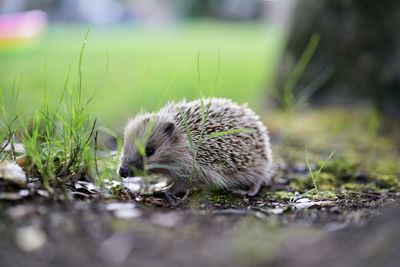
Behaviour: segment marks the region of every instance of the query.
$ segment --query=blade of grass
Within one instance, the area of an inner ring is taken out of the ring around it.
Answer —
[[[285,107],[289,107],[293,105],[295,101],[295,97],[293,91],[299,80],[308,66],[315,51],[319,44],[320,40],[320,35],[313,33],[306,47],[301,56],[287,80],[284,85],[283,91],[284,93],[283,103]]]
[[[334,149],[321,165],[316,174],[317,179],[318,177],[328,161],[332,158],[335,153],[335,151]]]
[[[238,133],[248,133],[257,131],[255,129],[245,128],[238,128],[236,129],[227,130],[225,131],[215,132],[208,135],[206,136],[209,138],[214,138],[222,136],[227,135]]]
[[[305,156],[306,163],[308,170],[313,182],[314,188],[317,192],[319,195],[319,191],[317,183],[318,183],[319,176],[321,172],[325,166],[328,161],[332,158],[335,153],[335,150],[330,153],[330,155],[324,161],[319,168],[315,175],[314,176],[314,172],[312,170],[311,165],[309,161],[308,153],[306,151]]]
[[[85,49],[91,29],[89,28],[86,32],[86,33],[83,40],[80,52],[78,64],[78,106],[79,106],[81,102],[82,92],[82,82],[83,76],[82,71],[83,61],[83,57]]]
[[[193,155],[195,155],[195,150],[193,142],[192,134],[191,132],[188,124],[184,114],[182,110],[179,110],[180,115],[184,123],[185,131],[188,138],[189,142],[190,149]]]
[[[319,195],[319,190],[317,184],[317,178],[315,177],[311,167],[311,165],[309,161],[308,155],[306,152],[306,155],[305,160],[306,158],[306,163],[308,170],[313,182],[314,188],[317,192]]]

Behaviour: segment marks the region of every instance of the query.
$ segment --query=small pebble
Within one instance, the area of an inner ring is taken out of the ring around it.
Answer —
[[[38,250],[44,246],[46,244],[47,240],[47,236],[38,226],[33,225],[29,226],[28,226],[17,229],[16,236],[16,241],[19,247],[23,250],[27,252],[30,252]]]

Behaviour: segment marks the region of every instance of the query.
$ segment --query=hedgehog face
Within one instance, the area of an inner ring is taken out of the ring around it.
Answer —
[[[145,115],[140,115],[128,123],[124,136],[124,141],[123,150],[121,158],[121,166],[119,172],[122,177],[138,175],[145,170],[150,174],[163,174],[167,173],[165,166],[170,165],[170,151],[174,149],[174,145],[177,141],[176,127],[174,122],[158,120],[153,114],[143,114]]]

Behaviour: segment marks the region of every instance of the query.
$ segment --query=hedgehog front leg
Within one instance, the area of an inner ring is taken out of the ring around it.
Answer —
[[[179,197],[172,193],[170,192],[172,191],[168,190],[164,192],[165,196],[169,202],[172,206],[176,206],[180,204],[185,201],[188,197],[191,191],[189,190],[191,189],[186,189],[186,192],[181,192],[183,191],[179,190],[179,193],[186,193],[182,196],[184,197]]]
[[[189,184],[180,180],[175,180],[172,184],[172,185],[168,190],[170,194],[175,195],[182,193],[186,193],[189,188]]]
[[[258,169],[256,168],[247,180],[248,185],[248,189],[247,190],[239,189],[235,189],[231,191],[234,193],[243,196],[254,196],[259,192],[261,187],[264,186],[269,186],[271,183],[271,178],[273,174],[271,170],[270,164],[262,168]],[[236,177],[236,179],[241,179],[237,177]]]
[[[251,185],[250,186],[248,192],[247,190],[247,195],[250,196],[255,196],[259,191],[261,187],[264,182],[264,180],[259,179],[256,181]]]
[[[250,185],[249,186],[248,190],[238,189],[233,189],[232,192],[240,196],[255,196],[259,191],[261,187],[264,182],[265,181],[261,179],[257,179],[255,182]]]

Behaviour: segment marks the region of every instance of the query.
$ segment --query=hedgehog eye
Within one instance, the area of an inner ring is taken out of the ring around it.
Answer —
[[[155,149],[153,147],[147,146],[146,149],[146,156],[149,157],[151,156],[155,153]]]

